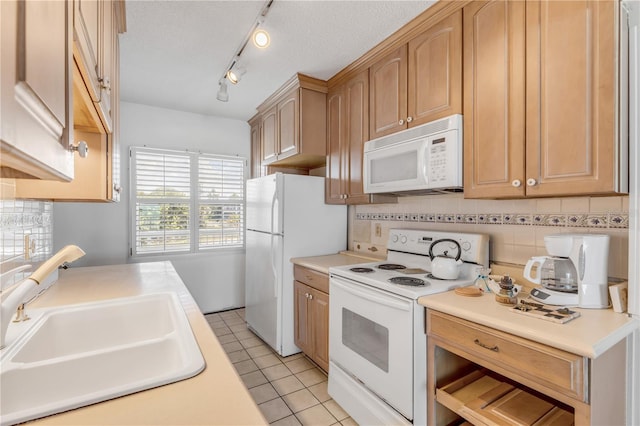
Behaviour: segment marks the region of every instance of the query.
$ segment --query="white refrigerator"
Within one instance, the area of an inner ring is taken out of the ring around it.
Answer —
[[[347,236],[347,206],[324,204],[324,178],[320,177],[277,173],[267,176],[248,180],[246,187],[246,252],[245,275],[245,318],[249,328],[281,355],[287,356],[301,351],[294,343],[294,314],[293,265],[289,260],[294,257],[311,256],[335,253],[346,248]]]

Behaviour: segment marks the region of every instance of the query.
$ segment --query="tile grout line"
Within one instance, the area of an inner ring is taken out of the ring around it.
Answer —
[[[316,364],[302,353],[293,355],[289,357],[282,357],[271,349],[248,329],[244,320],[244,308],[205,315],[210,326],[218,338],[234,367],[243,380],[253,399],[262,411],[262,405],[279,399],[290,412],[275,419],[269,419],[263,410],[263,414],[271,424],[280,422],[293,416],[297,424],[303,424],[300,414],[321,405],[326,425],[356,424],[345,412],[346,417],[341,420],[328,408],[329,403],[334,400],[328,395],[324,396],[320,388],[315,391],[321,393],[317,395],[310,388],[326,382],[326,375]],[[296,406],[292,399],[286,397],[304,390],[316,402],[295,412]],[[293,377],[302,387],[284,393],[286,389],[279,386],[274,386],[274,382]],[[297,375],[308,371],[318,371],[325,379],[312,383],[308,385]],[[274,393],[261,400],[259,404],[251,390],[268,384]],[[282,365],[288,372],[285,376],[266,374],[264,370]],[[274,356],[278,363],[261,366],[255,360]],[[260,373],[261,378],[249,387],[244,377],[256,373]],[[287,364],[294,363],[301,358],[307,365],[292,368]],[[238,364],[248,365],[249,371],[243,372],[238,369]],[[252,333],[247,338],[245,332]],[[249,360],[252,364],[244,364]],[[239,348],[236,350],[228,350],[232,348]],[[252,348],[266,348],[261,350]],[[338,404],[334,402],[336,406],[340,408]],[[237,331],[232,330],[234,326]],[[240,332],[241,336],[235,334]],[[322,401],[325,397],[329,398]],[[244,346],[249,344],[253,346]]]

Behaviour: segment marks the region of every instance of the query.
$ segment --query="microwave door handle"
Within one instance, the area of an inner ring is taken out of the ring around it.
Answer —
[[[424,179],[425,184],[429,185],[429,166],[428,168],[429,160],[429,155],[430,139],[425,144],[421,144],[419,155],[419,160],[423,164],[419,164],[419,169],[422,170],[422,175]]]

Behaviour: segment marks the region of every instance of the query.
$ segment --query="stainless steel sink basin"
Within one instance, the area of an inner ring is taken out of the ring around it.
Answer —
[[[161,293],[51,309],[46,311],[26,333],[1,352],[0,359],[0,423],[4,426],[64,411],[192,377],[203,370],[205,363],[178,298],[174,293]]]

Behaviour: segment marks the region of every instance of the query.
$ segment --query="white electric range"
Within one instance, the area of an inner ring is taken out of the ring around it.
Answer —
[[[424,324],[424,308],[416,302],[419,297],[473,284],[482,268],[489,268],[489,236],[481,234],[455,233],[424,230],[392,229],[389,234],[387,259],[381,262],[367,263],[330,268],[330,346],[329,394],[360,424],[426,424],[426,364],[427,339]],[[458,279],[442,280],[431,276],[431,260],[429,252],[433,243],[432,256],[442,255],[446,251],[449,256],[457,256],[458,245],[462,262]],[[443,239],[454,240],[459,244],[438,241]]]

